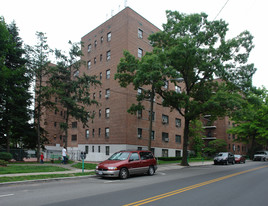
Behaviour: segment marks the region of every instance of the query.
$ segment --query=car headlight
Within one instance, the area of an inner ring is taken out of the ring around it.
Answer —
[[[108,167],[108,170],[117,170],[117,167]]]

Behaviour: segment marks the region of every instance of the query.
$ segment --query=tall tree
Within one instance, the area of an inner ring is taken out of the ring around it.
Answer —
[[[51,69],[49,83],[51,87],[53,93],[57,98],[60,105],[64,108],[66,112],[65,121],[60,124],[65,133],[64,140],[64,146],[67,147],[68,145],[68,132],[70,117],[72,117],[86,125],[89,119],[94,118],[94,114],[89,112],[87,106],[94,104],[96,105],[99,103],[95,100],[90,98],[90,87],[92,86],[101,85],[100,81],[98,81],[96,76],[90,76],[83,73],[82,75],[79,71],[83,62],[79,58],[83,55],[79,43],[75,43],[69,42],[71,47],[68,56],[59,50],[54,50],[58,61],[56,66]]]
[[[184,118],[183,154],[182,165],[188,165],[187,158],[188,154],[189,134],[190,122],[200,118],[200,115],[210,114],[214,116],[223,116],[235,108],[238,108],[241,96],[236,92],[247,91],[251,84],[251,78],[255,71],[254,64],[247,65],[247,60],[250,52],[253,47],[252,42],[253,37],[246,31],[234,38],[229,40],[224,39],[228,30],[228,24],[221,20],[217,21],[208,21],[207,15],[203,13],[190,15],[182,14],[176,11],[167,11],[167,23],[163,25],[163,31],[150,35],[149,39],[153,45],[154,49],[152,53],[147,53],[142,59],[147,58],[146,56],[154,56],[157,62],[145,62],[149,64],[158,64],[162,68],[158,70],[161,74],[151,78],[156,78],[158,83],[155,92],[164,98],[163,105],[176,109]],[[139,68],[134,61],[127,61],[130,59],[126,54],[124,59],[120,61],[118,73],[134,76]],[[182,78],[185,86],[181,92],[163,89],[166,81],[170,81],[175,84],[177,78]],[[120,81],[133,82],[136,78],[125,78],[123,75]],[[216,76],[222,80],[214,81]],[[142,75],[147,76],[146,70]]]
[[[268,94],[266,88],[261,88],[263,89],[258,89],[254,90],[244,98],[245,102],[240,110],[234,113],[232,117],[235,126],[231,128],[228,132],[232,134],[237,135],[236,141],[244,142],[250,146],[249,151],[250,158],[253,158],[254,152],[259,149],[267,149],[268,143]]]
[[[23,48],[23,43],[18,33],[18,29],[14,21],[10,25],[6,25],[2,17],[1,20],[1,47],[3,47],[1,54],[0,72],[1,80],[1,95],[0,125],[1,135],[1,139],[5,141],[7,151],[11,150],[9,149],[12,141],[15,148],[18,145],[16,143],[20,140],[23,135],[24,130],[30,129],[31,125],[28,123],[31,118],[30,106],[31,102],[31,97],[29,89],[30,87],[31,74],[26,65],[27,61],[24,57],[25,51]]]
[[[37,44],[33,47],[28,47],[28,54],[29,52],[28,59],[30,60],[30,64],[34,77],[33,81],[35,86],[34,88],[35,92],[35,100],[34,117],[36,126],[37,138],[37,162],[39,162],[40,157],[40,153],[41,143],[44,140],[41,140],[42,135],[41,132],[44,129],[40,127],[41,122],[42,112],[42,108],[46,107],[50,107],[54,105],[50,100],[50,95],[48,91],[47,85],[48,86],[45,82],[49,79],[49,65],[50,63],[49,58],[49,54],[52,52],[47,43],[47,38],[43,32],[36,32],[37,40]]]

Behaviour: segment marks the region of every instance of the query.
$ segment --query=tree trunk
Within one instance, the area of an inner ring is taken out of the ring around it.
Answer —
[[[184,132],[183,143],[183,155],[181,165],[184,166],[189,166],[188,161],[188,147],[189,131],[189,126],[190,122],[186,117],[185,120]]]
[[[150,94],[150,112],[149,121],[150,119],[149,132],[148,146],[148,150],[151,150],[151,142],[152,126],[152,122],[153,118],[152,120],[153,114],[154,98],[155,94],[154,91],[154,87],[152,87],[152,90]]]

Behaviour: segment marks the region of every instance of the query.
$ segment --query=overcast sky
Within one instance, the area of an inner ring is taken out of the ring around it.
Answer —
[[[250,56],[249,62],[255,64],[257,71],[253,79],[253,84],[258,87],[263,86],[268,87],[268,71],[266,67],[267,58],[266,51],[268,47],[267,38],[268,3],[267,0],[175,0],[126,0],[49,0],[43,1],[39,0],[0,0],[0,16],[4,16],[5,20],[8,24],[14,19],[20,31],[20,36],[26,44],[33,45],[36,43],[36,31],[44,32],[48,38],[48,43],[51,48],[66,50],[69,40],[76,42],[80,41],[82,37],[111,17],[111,15],[115,15],[127,5],[159,28],[162,29],[162,24],[166,22],[165,10],[176,10],[187,14],[204,12],[208,14],[210,20],[216,19],[222,19],[229,23],[229,31],[227,37],[231,38],[236,36],[244,30],[249,30],[254,37],[254,43],[255,47]]]

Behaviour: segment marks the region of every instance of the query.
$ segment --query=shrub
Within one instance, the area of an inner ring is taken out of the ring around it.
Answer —
[[[182,160],[182,157],[159,157],[156,159],[160,160],[167,161],[173,161]]]
[[[10,153],[4,152],[0,152],[0,160],[8,161],[12,159],[12,154]]]
[[[0,160],[0,166],[7,166],[8,162],[3,160]]]

